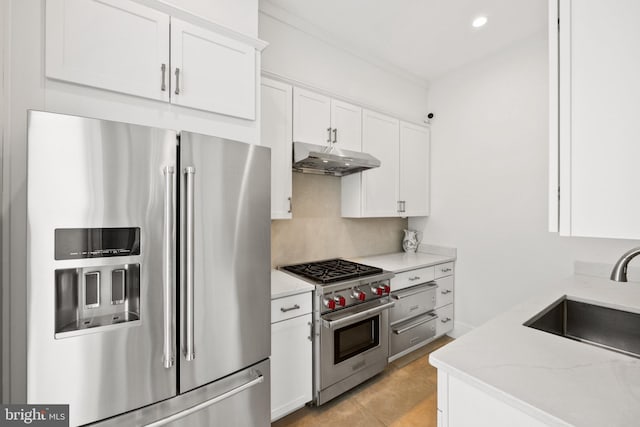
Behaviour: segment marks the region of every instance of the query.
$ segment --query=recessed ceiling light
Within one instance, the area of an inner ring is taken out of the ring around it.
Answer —
[[[472,26],[475,28],[479,28],[483,26],[487,23],[488,19],[486,16],[477,16],[472,22]]]

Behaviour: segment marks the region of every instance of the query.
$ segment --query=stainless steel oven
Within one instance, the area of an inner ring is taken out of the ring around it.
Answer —
[[[389,348],[388,337],[388,310],[395,304],[386,297],[336,312],[328,313],[321,316],[319,371],[317,404],[322,404],[383,370],[387,364],[387,360]]]
[[[389,309],[396,304],[390,298],[390,280],[395,274],[381,269],[340,259],[328,260],[281,267],[285,270],[315,284],[314,302],[314,402],[319,406],[380,372],[386,368],[389,348]]]

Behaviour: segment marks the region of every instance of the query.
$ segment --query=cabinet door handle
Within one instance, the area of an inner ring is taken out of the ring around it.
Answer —
[[[300,309],[300,306],[297,304],[294,305],[290,307],[284,308],[286,307],[281,307],[281,312],[285,313],[289,311]]]
[[[337,141],[337,128],[334,128],[333,131],[333,141],[331,142],[336,143]]]
[[[419,276],[415,276],[413,277],[409,277],[408,279],[409,281],[413,281],[420,280],[421,277]]]
[[[443,319],[441,319],[441,323],[447,323],[451,321],[452,319],[448,317],[447,317]]]
[[[290,197],[288,197],[289,206],[288,211],[288,213],[292,213],[292,198]]]
[[[406,201],[401,201],[402,206],[402,210],[401,210],[403,213],[406,212]]]
[[[445,295],[451,293],[452,291],[448,289],[441,291],[441,294]]]
[[[442,268],[441,271],[444,272],[449,272],[453,269],[449,268]]]
[[[179,87],[180,81],[180,69],[178,68],[177,67],[175,71],[175,75],[176,85],[175,94],[178,95],[180,94],[180,85]]]
[[[161,81],[161,91],[166,91],[166,64],[162,63],[164,64],[161,64],[161,74],[162,72]]]
[[[326,129],[328,134],[327,139],[328,137],[327,142],[330,143],[332,142],[331,138],[331,134],[332,128],[330,127]]]
[[[309,332],[309,336],[307,337],[309,341],[313,341],[313,334],[314,334],[313,330],[313,326],[312,322],[308,322],[308,325],[310,329]]]
[[[402,212],[401,207],[401,203],[402,203],[401,201],[397,201],[397,212]]]

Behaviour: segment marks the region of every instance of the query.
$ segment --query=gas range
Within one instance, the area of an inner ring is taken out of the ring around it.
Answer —
[[[316,295],[322,303],[321,307],[316,307],[322,314],[374,300],[387,296],[390,292],[389,280],[394,277],[393,273],[380,268],[366,265],[342,259],[330,259],[321,261],[285,266],[280,268],[313,284],[316,288]]]
[[[322,261],[280,267],[280,269],[315,285],[313,304],[314,404],[321,405],[384,370],[387,365],[388,355],[388,310],[396,304],[390,300],[390,280],[395,274],[378,268],[341,259],[330,259]]]

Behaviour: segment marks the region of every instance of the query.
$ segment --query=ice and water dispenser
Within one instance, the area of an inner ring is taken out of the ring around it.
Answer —
[[[55,270],[55,325],[56,339],[87,332],[91,328],[105,327],[140,320],[140,262],[112,263],[112,257],[134,257],[140,255],[140,228],[132,228],[89,228],[55,229],[55,260],[84,260],[76,266]],[[84,259],[90,259],[96,262],[88,262]]]

